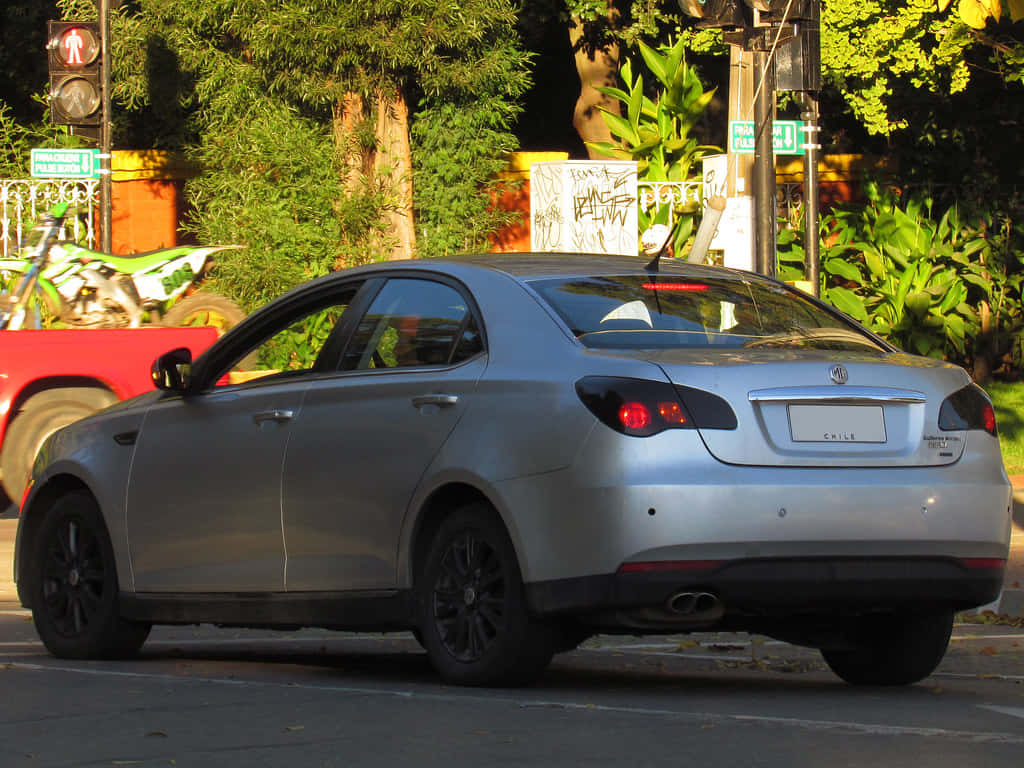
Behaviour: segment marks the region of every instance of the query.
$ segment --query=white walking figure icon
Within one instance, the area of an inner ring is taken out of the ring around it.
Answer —
[[[76,28],[72,28],[69,33],[64,37],[63,46],[67,49],[66,62],[69,64],[84,64],[82,57],[82,49],[84,45],[84,39]]]

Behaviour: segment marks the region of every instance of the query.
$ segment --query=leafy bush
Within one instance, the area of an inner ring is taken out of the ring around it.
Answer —
[[[826,240],[821,245],[821,297],[901,348],[917,354],[952,360],[972,369],[977,379],[986,380],[993,371],[1019,368],[1021,361],[1020,331],[1024,324],[1022,254],[1024,231],[1007,213],[997,210],[966,213],[956,203],[937,216],[930,197],[912,194],[905,201],[868,183],[868,204],[839,206],[822,219],[820,230]],[[780,277],[786,280],[803,279],[803,231],[782,229],[779,236]]]

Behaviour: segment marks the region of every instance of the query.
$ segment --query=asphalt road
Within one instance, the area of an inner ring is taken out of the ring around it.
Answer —
[[[599,636],[580,650],[560,656],[537,686],[515,690],[454,688],[440,685],[414,640],[406,635],[360,635],[308,631],[286,634],[194,628],[158,628],[138,660],[127,662],[68,662],[45,655],[24,612],[8,608],[0,614],[0,671],[4,695],[0,703],[0,766],[359,766],[424,765],[655,766],[688,764],[743,766],[1019,766],[1024,752],[1024,630],[1005,627],[958,626],[953,646],[940,671],[919,685],[896,689],[857,689],[842,684],[825,669],[814,652],[743,636],[709,635],[643,639]]]
[[[839,682],[813,651],[746,635],[706,634],[643,638],[600,636],[557,658],[539,683],[526,689],[462,689],[441,685],[412,636],[305,631],[288,633],[196,627],[156,627],[138,659],[118,662],[76,662],[51,658],[40,645],[28,614],[16,602],[9,580],[0,578],[0,768],[59,766],[376,766],[675,766],[688,764],[790,768],[794,766],[1020,766],[1024,752],[1024,628],[1002,625],[958,624],[950,650],[938,671],[919,685],[894,689],[857,689]],[[0,520],[0,568],[8,564],[14,520]]]

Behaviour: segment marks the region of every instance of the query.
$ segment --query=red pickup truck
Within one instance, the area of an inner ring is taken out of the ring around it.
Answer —
[[[115,402],[153,389],[150,373],[151,364],[160,354],[178,347],[189,347],[194,357],[211,345],[219,335],[214,328],[150,328],[129,329],[0,331],[0,484],[12,502],[19,502],[33,458],[45,438],[61,427]],[[0,514],[6,506],[0,492]]]

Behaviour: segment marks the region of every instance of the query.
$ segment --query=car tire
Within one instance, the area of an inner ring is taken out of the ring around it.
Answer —
[[[34,624],[44,645],[51,654],[60,658],[87,659],[108,659],[132,656],[141,648],[152,625],[123,619],[119,613],[119,587],[113,549],[99,510],[91,495],[82,490],[61,496],[46,513],[35,541],[33,558],[25,565],[31,569],[28,586]]]
[[[461,508],[443,521],[434,535],[417,582],[419,626],[423,644],[434,667],[446,682],[472,686],[501,686],[524,685],[534,681],[544,670],[553,656],[557,641],[557,628],[532,618],[528,613],[521,574],[512,544],[503,525],[493,509],[484,504],[474,503]]]
[[[556,653],[570,652],[578,648],[581,644],[594,635],[593,630],[573,622],[568,622],[561,625],[558,631],[555,648]]]
[[[40,392],[27,399],[6,431],[0,456],[0,474],[5,492],[13,502],[20,500],[35,456],[45,440],[55,431],[116,402],[118,397],[107,390],[99,388],[77,387],[58,387]]]
[[[821,652],[831,670],[846,682],[855,685],[889,686],[908,685],[924,679],[937,668],[946,651],[953,626],[953,613],[950,609],[932,612],[868,617],[862,620],[846,634],[853,647],[833,650],[823,648]]]

